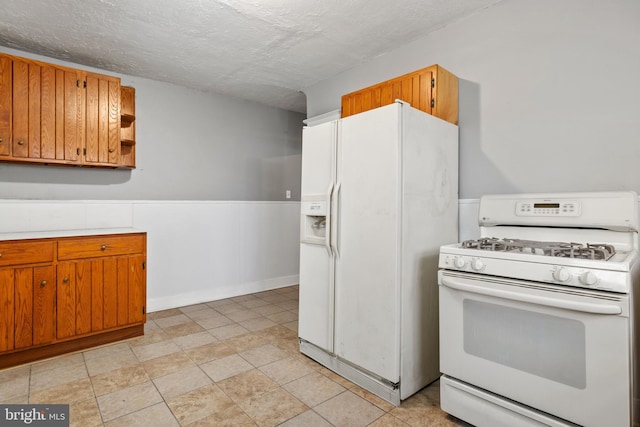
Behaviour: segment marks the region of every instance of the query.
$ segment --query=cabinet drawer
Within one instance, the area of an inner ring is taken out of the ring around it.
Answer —
[[[143,252],[144,246],[144,235],[140,234],[132,235],[110,235],[65,239],[58,241],[58,259],[63,260],[98,257],[134,254]]]
[[[43,242],[41,241],[33,242],[21,241],[19,242],[0,242],[0,266],[16,265],[23,264],[33,264],[37,263],[52,262],[54,257],[54,241]]]

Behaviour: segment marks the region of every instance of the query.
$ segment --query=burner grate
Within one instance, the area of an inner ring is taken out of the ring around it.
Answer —
[[[483,238],[476,240],[469,240],[462,242],[462,248],[484,250],[498,252],[515,252],[556,257],[598,260],[609,260],[615,253],[615,249],[613,245],[605,244],[586,244],[562,242],[546,242],[516,239]]]
[[[586,248],[583,246],[567,248],[563,248],[552,250],[552,256],[583,259],[600,260],[608,260],[616,251],[612,245],[602,244],[587,244]]]

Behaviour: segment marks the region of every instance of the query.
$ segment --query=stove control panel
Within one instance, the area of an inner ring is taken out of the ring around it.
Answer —
[[[552,269],[551,274],[554,281],[559,284],[566,284],[588,288],[598,288],[606,290],[610,290],[610,286],[605,283],[601,283],[600,278],[598,274],[603,274],[588,269],[556,266]]]
[[[580,216],[581,210],[581,206],[579,202],[575,201],[545,201],[541,202],[529,201],[521,201],[516,203],[516,216],[530,216],[534,217],[545,216],[556,216],[575,217]]]
[[[631,275],[626,271],[615,271],[608,269],[595,268],[573,265],[561,265],[550,262],[521,262],[510,259],[488,256],[469,255],[458,253],[447,253],[441,252],[439,258],[439,268],[450,270],[489,276],[497,276],[535,282],[540,282],[562,286],[567,286],[597,290],[627,293],[630,287]],[[532,256],[541,259],[546,258],[541,256]]]

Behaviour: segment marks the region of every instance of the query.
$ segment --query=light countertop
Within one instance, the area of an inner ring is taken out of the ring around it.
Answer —
[[[134,233],[145,232],[142,230],[130,227],[125,228],[108,228],[86,229],[59,230],[51,231],[33,231],[9,233],[0,233],[0,241],[35,239],[54,238],[101,235]]]

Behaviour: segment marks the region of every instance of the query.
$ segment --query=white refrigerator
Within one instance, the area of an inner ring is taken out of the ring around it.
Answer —
[[[458,127],[399,101],[392,104],[345,118],[303,129],[301,220],[299,334],[301,352],[364,388],[396,405],[439,377],[437,266],[440,245],[458,242]]]

